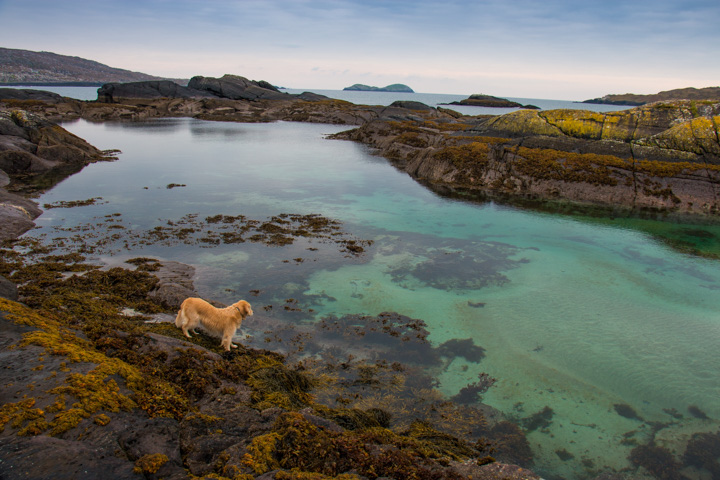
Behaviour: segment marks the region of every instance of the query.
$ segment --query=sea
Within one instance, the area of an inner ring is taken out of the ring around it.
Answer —
[[[290,94],[299,94],[307,91],[324,95],[330,98],[343,100],[362,105],[379,105],[386,106],[398,100],[417,101],[433,107],[449,108],[465,115],[498,115],[518,110],[518,108],[500,108],[448,105],[452,102],[468,98],[470,94],[466,95],[458,94],[384,92],[373,92],[315,89],[295,89],[285,88],[280,90]],[[539,99],[508,97],[500,97],[525,105],[534,105],[543,110],[562,109],[579,109],[603,112],[622,110],[633,107],[612,105],[588,104],[579,101]],[[93,101],[97,99],[97,87],[13,86],[12,88],[30,88],[49,91],[68,97],[86,101]]]
[[[326,138],[348,127],[319,124],[293,123],[250,124],[210,122],[185,117],[138,122],[64,122],[63,127],[101,149],[120,149],[118,161],[95,163],[58,184],[37,199],[41,206],[91,199],[86,206],[46,209],[29,235],[45,239],[62,238],[66,245],[98,243],[94,261],[113,266],[138,255],[192,264],[196,269],[195,285],[201,296],[229,304],[242,297],[252,302],[257,316],[244,323],[238,342],[267,349],[276,346],[261,320],[270,318],[279,329],[303,326],[312,330],[325,319],[392,312],[425,322],[432,345],[469,341],[485,350],[483,359],[457,356],[433,374],[438,389],[449,399],[485,373],[498,380],[482,397],[482,402],[520,421],[551,409],[541,428],[527,428],[527,437],[535,458],[532,469],[547,479],[588,480],[604,473],[637,472],[630,458],[633,448],[650,442],[668,449],[680,463],[688,440],[698,433],[715,433],[720,427],[720,260],[720,226],[700,221],[670,222],[663,218],[555,213],[483,198],[448,198],[423,186],[362,145]],[[263,220],[284,215],[320,215],[338,222],[344,233],[365,242],[362,254],[349,256],[330,239],[304,239],[283,247],[255,243],[151,242],[128,244],[118,232],[146,234],[159,228],[193,222],[221,214]],[[435,105],[464,96],[330,91],[339,99],[384,106],[402,98]],[[567,107],[597,109],[603,106],[519,98],[545,108]],[[689,479],[710,478],[688,469]]]

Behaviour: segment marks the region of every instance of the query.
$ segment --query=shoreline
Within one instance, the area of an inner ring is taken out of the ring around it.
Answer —
[[[214,120],[223,117],[227,116],[230,112],[226,111],[216,111],[211,115],[207,113],[200,115],[208,115],[217,117],[219,118],[211,118]],[[395,110],[391,110],[389,114],[388,111],[383,112],[382,110],[372,110],[371,112],[376,113],[380,118],[383,114],[386,115],[397,114],[397,106]],[[357,119],[362,117],[356,112],[348,113],[346,112],[342,114],[348,116],[344,118],[352,118]],[[403,111],[403,115],[416,117],[419,115],[414,112],[408,113]],[[292,116],[293,115],[297,117],[300,112],[292,112]],[[707,215],[706,218],[712,219],[713,218],[711,215]],[[235,114],[239,111],[233,107]],[[145,262],[150,266],[153,262]],[[122,109],[126,109],[126,107],[119,107]],[[483,478],[493,478],[491,477],[480,477]],[[337,119],[341,117],[333,117]],[[307,113],[306,111],[301,113]],[[389,120],[392,121],[397,121],[395,120]],[[223,106],[222,108],[227,108]]]

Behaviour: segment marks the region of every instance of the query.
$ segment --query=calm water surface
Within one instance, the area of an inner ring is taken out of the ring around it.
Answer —
[[[485,402],[515,417],[524,417],[550,406],[556,413],[549,428],[527,434],[536,455],[536,470],[550,476],[582,478],[607,468],[630,468],[627,456],[632,446],[620,444],[627,432],[639,443],[645,443],[652,429],[649,422],[676,422],[658,433],[655,441],[672,449],[695,431],[717,431],[720,414],[720,262],[680,254],[644,231],[686,231],[710,250],[718,250],[718,227],[678,226],[648,221],[633,226],[633,220],[584,221],[489,203],[475,204],[439,197],[355,143],[323,139],[342,127],[307,124],[224,124],[185,119],[166,119],[144,123],[70,123],[64,127],[102,149],[122,149],[118,162],[94,164],[60,184],[40,198],[40,204],[102,197],[95,206],[48,210],[37,220],[42,232],[54,236],[53,227],[68,227],[116,213],[127,228],[146,230],[193,213],[200,218],[221,213],[260,219],[283,213],[320,214],[343,222],[344,231],[375,242],[361,259],[347,259],[332,246],[300,242],[286,248],[247,243],[209,248],[194,245],[150,246],[141,251],[119,251],[102,257],[106,262],[141,255],[182,261],[198,267],[196,285],[202,295],[229,303],[253,289],[263,290],[253,305],[281,304],[290,297],[315,310],[306,322],[329,314],[397,312],[427,322],[432,343],[471,338],[486,349],[487,358],[476,364],[457,357],[439,376],[441,390],[452,396],[484,371],[499,379],[485,396]],[[626,418],[615,412],[614,404],[629,404],[643,420]],[[703,421],[688,414],[689,405],[695,405],[711,418]],[[294,321],[277,307],[271,313],[280,321]],[[563,462],[555,452],[564,449],[575,457]],[[248,320],[242,331],[260,337]],[[680,421],[670,416],[671,408],[682,414]],[[168,190],[168,183],[187,185]],[[287,261],[302,256],[303,262]]]
[[[445,108],[450,108],[466,115],[499,115],[518,110],[517,108],[496,108],[447,105],[451,102],[467,98],[470,94],[403,93],[391,92],[371,92],[317,89],[287,89],[281,90],[291,94],[298,94],[308,91],[324,95],[330,98],[345,100],[356,104],[369,105],[389,105],[397,100],[405,100],[418,101],[434,107],[441,106]],[[537,99],[506,97],[502,97],[525,105],[532,104],[543,110],[556,109],[580,109],[603,112],[623,110],[633,107],[621,106],[587,104],[565,100]],[[70,98],[93,101],[97,99],[97,87],[12,86],[11,88],[29,88],[50,91]]]

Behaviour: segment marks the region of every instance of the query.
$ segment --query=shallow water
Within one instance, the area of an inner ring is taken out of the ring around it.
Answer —
[[[212,247],[200,244],[153,245],[126,251],[119,243],[98,256],[109,262],[141,255],[186,262],[198,267],[197,287],[202,295],[230,303],[258,288],[253,305],[275,305],[269,312],[254,308],[282,322],[312,321],[331,314],[376,314],[388,310],[426,321],[433,344],[469,337],[486,350],[486,358],[477,364],[457,357],[439,377],[441,391],[452,396],[485,371],[499,380],[485,395],[485,402],[520,420],[550,405],[555,414],[549,427],[527,433],[536,456],[536,470],[547,477],[586,478],[605,470],[631,467],[627,457],[633,442],[646,443],[652,430],[651,422],[677,422],[662,429],[655,440],[682,454],[683,442],[694,431],[717,431],[720,414],[720,339],[720,262],[673,251],[658,235],[675,236],[711,253],[720,251],[718,226],[679,225],[648,220],[579,218],[534,212],[496,203],[471,203],[440,197],[356,144],[323,139],[343,127],[307,124],[224,124],[185,119],[165,119],[151,122],[94,124],[80,121],[63,126],[101,149],[120,148],[120,161],[94,164],[42,195],[41,204],[101,197],[93,206],[48,209],[39,219],[36,234],[70,236],[56,229],[87,223],[114,213],[126,229],[146,230],[194,213],[200,218],[216,214],[243,215],[259,220],[283,213],[319,214],[341,221],[346,233],[375,242],[361,257],[349,258],[331,243],[307,239],[282,248],[250,243]],[[642,419],[621,417],[614,405],[629,404]],[[301,315],[278,308],[290,298],[305,310]],[[702,421],[687,412],[693,404],[712,418]],[[242,332],[260,337],[248,321]],[[573,458],[562,460],[556,451],[565,449]],[[682,414],[680,421],[672,418],[670,408]]]

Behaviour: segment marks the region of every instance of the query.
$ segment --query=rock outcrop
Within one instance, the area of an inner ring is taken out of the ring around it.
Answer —
[[[204,90],[200,90],[179,85],[171,81],[166,80],[164,81],[145,81],[125,83],[109,83],[105,84],[98,89],[98,101],[109,103],[113,103],[123,98],[200,98],[215,97],[215,95]]]
[[[535,109],[539,109],[539,107],[532,105],[523,105],[519,103],[502,98],[481,94],[474,94],[466,99],[458,101],[451,102],[447,105],[473,106],[497,108],[516,108]]]
[[[720,103],[687,101],[655,104],[620,112],[600,113],[578,110],[529,111],[521,110],[500,116],[484,117],[462,117],[454,122],[419,121],[393,122],[377,120],[335,137],[357,140],[377,148],[381,154],[414,177],[437,188],[481,190],[490,193],[551,200],[556,199],[632,208],[651,208],[678,212],[717,215],[720,211],[720,115]]]
[[[35,218],[42,212],[35,203],[17,193],[38,191],[53,185],[63,178],[78,171],[89,163],[115,158],[97,149],[78,137],[37,115],[21,110],[0,110],[0,240],[14,238],[33,227]]]
[[[259,82],[249,80],[244,77],[229,74],[219,78],[198,76],[191,78],[188,84],[188,88],[207,92],[219,98],[225,98],[233,100],[255,100],[259,99],[280,100],[284,100],[292,98],[289,94],[281,92],[270,84],[264,81]]]

